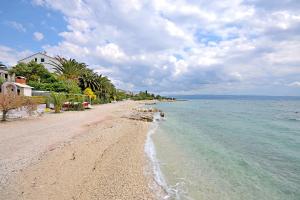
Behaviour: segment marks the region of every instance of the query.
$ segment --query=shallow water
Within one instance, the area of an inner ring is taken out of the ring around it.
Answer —
[[[167,120],[161,122],[152,137],[156,151],[156,158],[159,164],[166,187],[171,199],[238,200],[300,200],[300,101],[294,100],[263,100],[205,99],[171,103],[161,103],[156,106],[166,112]]]

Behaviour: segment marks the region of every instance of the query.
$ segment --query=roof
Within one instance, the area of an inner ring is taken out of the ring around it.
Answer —
[[[25,84],[18,83],[14,83],[16,86],[24,88],[34,88],[30,86]]]
[[[34,56],[40,54],[49,58],[53,59],[57,60],[56,59],[52,57],[45,54],[46,53],[39,52],[37,53],[36,53],[27,57],[20,60],[17,62],[20,62],[26,59]]]
[[[0,66],[0,70],[7,71],[8,71],[8,68],[5,66]]]
[[[27,78],[23,76],[16,76],[16,78],[25,79]]]

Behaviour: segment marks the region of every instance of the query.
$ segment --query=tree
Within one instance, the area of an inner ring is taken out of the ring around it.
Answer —
[[[60,93],[58,93],[52,92],[50,96],[50,102],[54,104],[54,107],[55,113],[60,113],[61,110],[63,105],[66,98],[66,96],[64,94]]]
[[[70,59],[68,60],[62,57],[57,56],[56,59],[58,62],[59,63],[53,62],[51,63],[54,67],[56,74],[66,79],[70,79],[75,80],[77,81],[79,77],[82,73],[85,68],[86,68],[86,64],[77,62],[75,59]]]
[[[28,97],[21,96],[16,94],[12,92],[5,93],[4,95],[3,91],[1,94],[0,92],[0,109],[2,112],[2,121],[6,121],[7,119],[7,113],[11,110],[18,108],[23,107],[27,108],[27,111],[31,112],[35,109],[36,109],[37,102],[36,102]]]
[[[94,91],[96,91],[100,89],[100,82],[98,81],[99,75],[91,70],[92,69],[84,69],[82,73],[79,78],[79,85],[81,88],[83,90],[87,88],[91,88]]]
[[[88,96],[91,100],[95,100],[96,99],[96,95],[94,93],[91,89],[92,88],[86,88],[84,91],[84,95]]]
[[[14,74],[17,76],[23,76],[27,78],[27,81],[32,81],[46,83],[51,83],[56,81],[56,79],[53,74],[52,74],[41,64],[39,64],[33,61],[32,61],[28,63],[20,63],[15,66],[11,69],[9,70],[10,74]]]

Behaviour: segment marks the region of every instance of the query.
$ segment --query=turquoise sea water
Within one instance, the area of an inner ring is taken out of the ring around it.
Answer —
[[[151,137],[156,150],[156,157],[165,182],[165,187],[171,199],[228,200],[300,200],[300,100],[260,99],[208,99],[186,101],[171,103],[161,103],[156,106],[166,112],[166,120],[159,123],[159,127]]]

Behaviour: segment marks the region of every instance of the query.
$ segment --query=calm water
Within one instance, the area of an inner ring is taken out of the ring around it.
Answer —
[[[203,99],[172,103],[161,103],[156,106],[166,112],[167,120],[160,122],[158,128],[151,137],[154,143],[159,164],[170,199],[237,200],[300,200],[300,100],[236,99]]]

